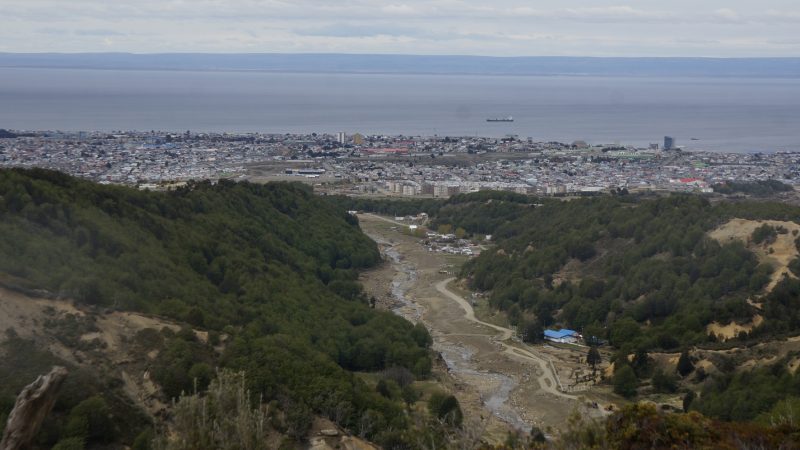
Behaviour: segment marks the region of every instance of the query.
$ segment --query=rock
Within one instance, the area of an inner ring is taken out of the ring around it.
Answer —
[[[64,367],[55,366],[47,375],[38,377],[35,381],[24,388],[17,398],[14,407],[10,413],[0,445],[0,450],[18,450],[27,449],[38,431],[42,423],[53,407],[68,372]]]
[[[319,434],[323,436],[332,437],[338,436],[339,434],[338,430],[334,429],[323,429],[321,430],[320,430]]]

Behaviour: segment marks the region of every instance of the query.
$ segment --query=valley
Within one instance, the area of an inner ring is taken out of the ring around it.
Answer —
[[[442,358],[435,371],[438,380],[453,388],[467,415],[487,420],[487,434],[500,438],[508,427],[527,430],[534,426],[544,430],[559,430],[573,413],[577,412],[587,417],[602,417],[605,409],[586,406],[596,402],[602,405],[611,404],[607,387],[572,394],[562,392],[548,363],[552,360],[561,377],[568,376],[572,370],[580,366],[576,359],[585,357],[585,352],[538,345],[534,347],[520,342],[512,329],[476,318],[472,304],[455,291],[454,274],[467,258],[428,251],[418,238],[401,233],[397,224],[383,217],[370,214],[360,214],[361,229],[378,243],[387,261],[378,268],[363,272],[361,280],[368,294],[376,297],[381,307],[388,308],[411,321],[423,321],[434,340],[433,348]]]

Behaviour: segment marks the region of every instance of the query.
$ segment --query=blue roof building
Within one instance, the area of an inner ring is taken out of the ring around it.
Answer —
[[[550,329],[544,331],[544,338],[551,341],[555,342],[568,343],[577,343],[580,336],[579,333],[573,330],[566,329],[554,330],[548,330]]]

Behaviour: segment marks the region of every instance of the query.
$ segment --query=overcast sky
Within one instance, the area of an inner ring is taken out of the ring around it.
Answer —
[[[576,56],[800,56],[800,0],[359,0],[0,0],[0,52],[130,52],[147,53],[170,52],[290,52],[440,54],[458,54],[503,56],[569,55]]]

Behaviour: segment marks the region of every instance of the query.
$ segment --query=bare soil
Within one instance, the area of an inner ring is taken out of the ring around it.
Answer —
[[[362,274],[362,281],[368,294],[376,297],[379,306],[391,309],[412,321],[422,320],[434,339],[433,349],[439,353],[445,364],[438,365],[436,377],[456,395],[462,405],[467,419],[489,418],[488,435],[502,438],[508,428],[527,429],[534,426],[555,431],[566,425],[568,417],[576,411],[587,416],[601,416],[609,398],[607,390],[594,388],[577,394],[558,391],[554,377],[557,373],[562,384],[567,385],[574,370],[584,366],[580,351],[522,344],[513,336],[513,332],[494,321],[486,322],[476,317],[470,303],[459,289],[450,290],[448,282],[467,259],[428,251],[419,240],[402,232],[402,226],[384,218],[368,214],[359,215],[362,230],[378,242],[387,260],[381,267]],[[555,374],[548,368],[550,359],[556,369]],[[586,407],[595,402],[601,403],[600,408]]]
[[[785,277],[796,278],[788,267],[790,262],[797,258],[799,254],[794,241],[800,233],[800,225],[794,222],[786,221],[758,221],[742,219],[733,219],[709,233],[710,237],[721,243],[727,243],[737,240],[743,242],[758,258],[761,263],[769,264],[773,269],[771,277],[761,296],[753,298],[749,299],[749,303],[758,309],[761,309],[760,297],[770,293],[779,282]],[[741,331],[748,332],[762,323],[764,318],[756,313],[750,322],[742,324],[734,323],[727,324],[713,323],[708,325],[707,331],[725,340],[735,338]],[[751,241],[751,234],[764,223],[777,228],[781,227],[785,229],[787,233],[777,235],[775,241],[758,244]]]
[[[139,354],[130,342],[137,332],[146,328],[179,330],[179,326],[166,320],[128,312],[100,313],[76,306],[67,300],[55,300],[32,297],[0,287],[0,343],[7,339],[6,330],[12,330],[17,336],[36,342],[37,346],[74,365],[94,370],[114,378],[122,380],[125,393],[140,407],[152,415],[162,412],[168,406],[161,401],[158,388],[150,379],[148,364],[158,353]],[[80,335],[73,341],[65,340],[65,327],[75,322],[89,324],[93,330]]]

